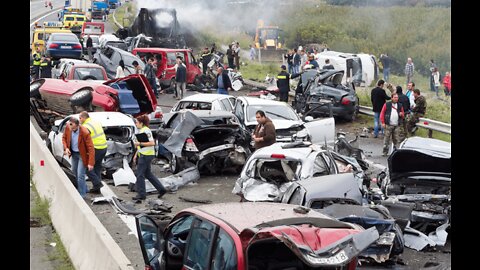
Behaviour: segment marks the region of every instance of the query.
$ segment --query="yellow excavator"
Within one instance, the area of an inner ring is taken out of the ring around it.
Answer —
[[[256,29],[255,38],[255,48],[259,49],[258,56],[260,62],[264,61],[271,62],[283,62],[283,57],[287,52],[287,50],[283,48],[284,44],[283,30],[276,26],[265,26],[264,20],[258,20]]]

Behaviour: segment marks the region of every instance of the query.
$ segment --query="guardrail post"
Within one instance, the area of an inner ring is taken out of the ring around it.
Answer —
[[[433,134],[433,130],[429,129],[428,132],[428,137],[431,138],[432,138]]]

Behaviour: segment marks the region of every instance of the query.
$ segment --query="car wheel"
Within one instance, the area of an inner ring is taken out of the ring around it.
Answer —
[[[170,169],[173,174],[175,174],[179,172],[180,170],[180,159],[173,154],[172,155],[170,162]]]
[[[83,88],[74,93],[70,98],[70,101],[71,105],[76,106],[83,106],[83,105],[91,103],[91,102],[93,98],[92,91],[94,89],[88,88]]]
[[[39,98],[41,97],[39,89],[43,84],[45,80],[41,79],[43,80],[37,80],[31,83],[30,86],[30,98]]]

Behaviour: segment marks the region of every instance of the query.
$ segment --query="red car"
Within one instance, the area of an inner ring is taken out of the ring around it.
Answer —
[[[38,122],[44,122],[46,118],[39,115],[39,112],[47,112],[57,114],[66,115],[79,112],[83,110],[92,111],[117,111],[135,116],[150,113],[156,110],[157,102],[155,95],[144,75],[133,74],[125,77],[107,81],[85,80],[73,80],[51,79],[45,78],[34,81],[30,84],[31,110]],[[48,128],[48,124],[42,127],[42,129]]]
[[[378,232],[374,227],[366,231],[357,225],[341,222],[307,208],[284,204],[261,202],[234,202],[199,206],[183,210],[174,217],[165,228],[161,230],[152,218],[144,214],[136,216],[137,232],[146,266],[145,270],[169,269],[173,270],[202,269],[244,270],[287,269],[336,269],[349,270],[356,269],[358,254],[379,238]]]

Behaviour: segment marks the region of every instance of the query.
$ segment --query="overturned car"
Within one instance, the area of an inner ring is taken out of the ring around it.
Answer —
[[[411,222],[410,227],[424,233],[429,233],[436,230],[436,228],[450,222],[451,206],[451,144],[440,140],[427,138],[415,137],[411,137],[403,141],[400,145],[399,149],[395,150],[388,158],[388,173],[383,172],[377,177],[383,192],[390,201],[397,201],[413,205],[410,220]]]
[[[55,119],[79,112],[84,110],[89,111],[115,111],[136,116],[153,112],[156,110],[157,102],[155,95],[144,75],[133,74],[125,77],[106,81],[99,81],[91,80],[87,81],[79,80],[43,79],[33,81],[30,85],[30,106],[31,112],[42,129],[48,133]]]
[[[201,110],[195,111],[184,110],[174,113],[168,113],[164,115],[164,122],[157,131],[156,139],[159,148],[157,156],[167,158],[170,162],[170,169],[174,174],[183,168],[196,165],[200,172],[208,173],[212,174],[227,169],[234,169],[238,171],[242,168],[250,154],[249,146],[250,140],[250,134],[239,125],[237,119],[231,112],[223,111],[209,111]]]

